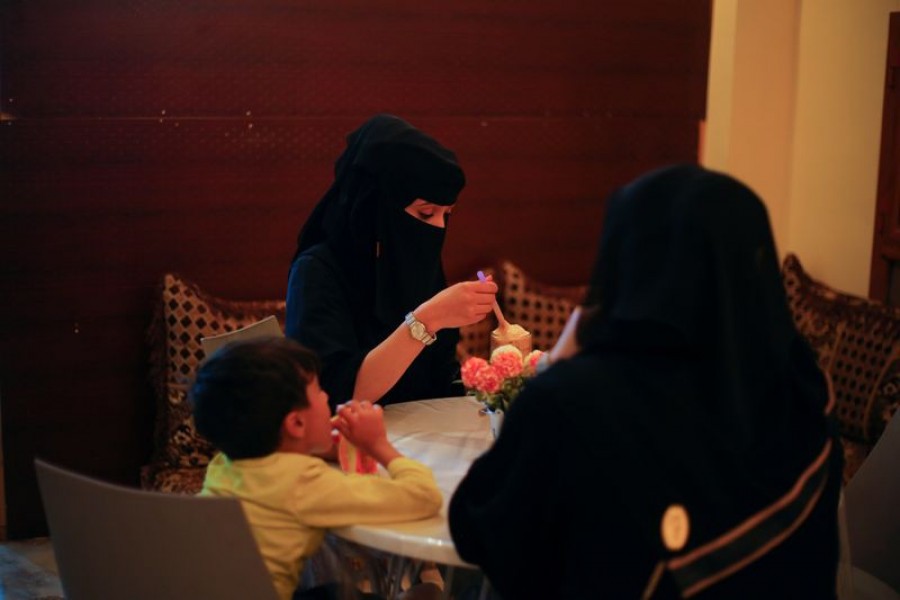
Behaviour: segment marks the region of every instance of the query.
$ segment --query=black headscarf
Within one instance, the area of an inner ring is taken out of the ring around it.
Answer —
[[[598,257],[578,329],[582,350],[531,380],[510,408],[496,443],[472,465],[449,504],[450,529],[461,557],[480,566],[500,593],[509,598],[581,598],[607,591],[611,597],[641,597],[641,589],[655,597],[768,597],[801,586],[805,597],[829,597],[837,560],[836,507],[840,481],[840,451],[827,415],[831,405],[827,383],[810,348],[794,327],[788,309],[766,211],[756,195],[735,179],[694,166],[676,166],[650,173],[615,192],[609,200]],[[522,577],[540,571],[541,578]]]
[[[445,230],[419,221],[403,210],[417,198],[441,205],[452,205],[465,184],[465,178],[453,152],[400,118],[382,114],[370,119],[347,137],[347,147],[335,164],[335,180],[318,204],[298,236],[296,256],[316,244],[327,243],[359,292],[356,305],[357,319],[367,320],[371,310],[385,328],[392,329],[411,310],[446,286],[441,260]]]
[[[717,573],[779,543],[823,492],[830,471],[835,474],[830,424],[825,416],[831,405],[826,379],[817,366],[815,355],[795,327],[788,308],[766,208],[749,188],[728,176],[689,165],[666,168],[644,176],[615,192],[609,201],[600,248],[586,303],[587,317],[578,332],[586,354],[631,356],[638,372],[641,361],[685,361],[674,379],[628,385],[643,391],[625,411],[638,429],[624,432],[635,445],[633,451],[650,465],[651,476],[631,482],[635,491],[632,506],[649,539],[659,539],[659,497],[687,506],[693,524],[689,545],[668,563],[682,592],[709,584]],[[668,464],[656,453],[668,447],[677,459]],[[754,519],[755,527],[739,528]]]

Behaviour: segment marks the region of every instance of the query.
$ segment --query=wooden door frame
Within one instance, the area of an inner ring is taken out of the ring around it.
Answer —
[[[897,142],[900,138],[897,104],[894,96],[897,92],[898,78],[900,78],[900,12],[890,13],[888,49],[885,74],[881,143],[875,221],[870,279],[869,298],[887,303],[890,290],[891,264],[900,261],[900,204],[897,192],[898,181],[898,153]]]

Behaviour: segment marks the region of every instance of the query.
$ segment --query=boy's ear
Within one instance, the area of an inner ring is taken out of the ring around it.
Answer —
[[[282,428],[285,434],[291,438],[300,439],[305,438],[305,415],[303,411],[299,410],[291,410],[284,418]]]

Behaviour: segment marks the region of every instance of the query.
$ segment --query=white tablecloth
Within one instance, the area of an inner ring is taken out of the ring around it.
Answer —
[[[481,404],[471,397],[428,400],[390,405],[385,408],[385,421],[389,438],[401,453],[428,465],[432,470],[445,500],[438,516],[423,520],[393,524],[371,525],[357,525],[333,530],[339,537],[377,549],[412,558],[450,565],[472,567],[458,556],[451,538],[447,522],[447,506],[453,493],[472,462],[494,442],[489,427],[489,419],[480,413]]]

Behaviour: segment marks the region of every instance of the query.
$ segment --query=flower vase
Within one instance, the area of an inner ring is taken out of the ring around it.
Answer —
[[[504,417],[504,413],[501,409],[496,410],[486,409],[485,411],[489,418],[490,429],[494,439],[497,439],[500,433]]]

